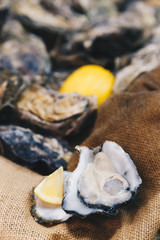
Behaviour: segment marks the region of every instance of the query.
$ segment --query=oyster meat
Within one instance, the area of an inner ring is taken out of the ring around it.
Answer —
[[[10,4],[11,2],[11,0],[1,0],[0,5],[0,31],[1,29],[1,28],[5,22],[8,16]]]
[[[39,85],[35,85],[33,84],[28,87],[21,95],[17,100],[15,108],[21,119],[25,119],[30,121],[37,126],[52,131],[56,134],[63,136],[78,132],[80,128],[84,127],[86,119],[90,120],[90,124],[92,124],[92,120],[91,116],[96,112],[97,106],[97,101],[96,96],[84,97],[77,93],[69,93],[64,94],[51,90],[49,90]]]
[[[63,197],[62,203],[56,206],[53,204],[45,202],[40,199],[34,194],[34,202],[31,211],[32,216],[40,223],[48,224],[52,224],[65,221],[69,218],[74,215],[86,216],[95,213],[102,213],[110,215],[113,215],[117,213],[120,206],[125,203],[134,198],[138,188],[142,181],[133,162],[128,155],[119,145],[114,142],[109,141],[105,141],[103,145],[92,149],[85,146],[76,146],[76,148],[80,154],[78,166],[73,172],[64,171],[63,174],[64,178]]]
[[[36,134],[30,130],[20,127],[12,125],[2,126],[1,124],[0,129],[0,151],[1,155],[13,160],[18,163],[40,173],[44,175],[49,174],[61,166],[62,166],[66,169],[68,163],[71,158],[72,154],[72,150],[63,142],[55,138],[51,137],[45,137],[39,134]]]
[[[103,212],[109,214],[115,214],[119,206],[125,203],[134,198],[138,188],[142,181],[133,162],[129,156],[119,145],[114,142],[106,141],[102,146],[102,148],[90,149],[84,146],[75,148],[80,152],[79,162],[77,167],[70,176],[66,190],[63,200],[62,208],[67,212],[72,213],[76,213],[84,216],[96,212]]]

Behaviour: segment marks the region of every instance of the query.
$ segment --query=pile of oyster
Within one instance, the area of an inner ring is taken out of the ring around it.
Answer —
[[[130,157],[119,145],[114,142],[109,141],[105,141],[102,146],[92,149],[90,149],[84,146],[76,146],[76,148],[79,152],[79,162],[77,168],[72,172],[64,172],[64,194],[62,204],[61,206],[54,205],[44,202],[35,195],[34,198],[34,204],[31,210],[32,215],[38,222],[42,223],[51,224],[57,222],[62,222],[75,215],[86,216],[95,213],[102,213],[112,215],[116,214],[121,205],[133,199],[136,193],[138,188],[142,181],[133,162]]]
[[[160,8],[151,4],[151,1],[103,0],[71,0],[58,0],[54,1],[48,0],[2,0],[0,4],[0,153],[11,159],[45,175],[55,170],[59,165],[63,165],[65,169],[74,149],[77,138],[80,144],[84,139],[83,134],[90,127],[91,130],[96,117],[97,103],[95,96],[85,97],[77,93],[65,94],[59,93],[59,89],[66,77],[77,68],[85,64],[98,64],[112,71],[116,77],[114,92],[124,91],[131,82],[143,71],[150,71],[159,64],[160,54],[160,35],[159,24]],[[22,146],[28,146],[27,150]],[[21,148],[18,147],[21,141]]]
[[[89,134],[95,121],[97,112],[97,101],[95,96],[85,97],[77,93],[61,94],[59,90],[63,82],[75,69],[86,64],[97,64],[109,69],[115,76],[114,92],[125,91],[141,72],[153,70],[160,63],[160,5],[157,1],[145,0],[130,1],[126,0],[41,0],[1,0],[0,5],[0,154],[20,164],[44,175],[51,173],[62,165],[66,170],[76,145],[81,143]],[[141,181],[136,169],[130,157],[118,146],[114,143],[105,142],[102,148],[92,149],[84,147],[79,147],[80,155],[80,160],[76,170],[72,173],[64,172],[65,178],[64,184],[65,188],[63,203],[59,209],[62,215],[56,220],[63,221],[74,213],[84,216],[96,212],[103,212],[109,214],[114,214],[119,206],[133,198]],[[38,220],[40,215],[44,222],[46,209],[38,199],[32,210]],[[48,209],[54,207],[46,205]],[[51,214],[50,220],[54,220]]]

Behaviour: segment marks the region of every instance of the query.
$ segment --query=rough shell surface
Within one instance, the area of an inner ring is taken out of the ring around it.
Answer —
[[[62,166],[66,169],[68,163],[72,156],[72,152],[67,145],[55,138],[51,138],[45,137],[39,134],[36,134],[30,130],[21,127],[10,125],[5,126],[0,126],[0,151],[2,155],[7,157],[22,165],[27,167],[44,175],[49,174],[61,166]]]
[[[21,92],[26,87],[23,80],[20,76],[21,75],[17,74],[14,72],[2,69],[0,69],[0,109],[1,109],[5,106],[13,102],[15,99]]]
[[[0,47],[0,66],[6,69],[18,72],[23,75],[35,76],[36,74],[45,73],[49,73],[51,69],[49,57],[45,45],[42,40],[38,37],[25,31],[19,22],[15,20],[10,20],[6,22],[6,23],[3,27],[1,33],[1,42],[2,40]]]
[[[79,162],[77,167],[70,176],[63,201],[62,208],[67,212],[71,212],[76,213],[83,216],[88,215],[95,212],[103,212],[109,214],[114,214],[121,205],[127,202],[133,198],[137,192],[137,190],[142,181],[133,162],[129,156],[119,145],[114,142],[106,141],[101,148],[90,149],[84,146],[77,146],[76,148],[80,153]]]
[[[25,119],[42,128],[52,131],[56,134],[63,136],[68,135],[72,133],[76,133],[87,123],[87,119],[91,125],[93,121],[92,115],[96,113],[97,107],[97,101],[96,96],[84,97],[78,93],[74,93],[62,94],[45,88],[38,85],[32,85],[24,91],[17,101],[15,109],[18,113],[21,119]]]

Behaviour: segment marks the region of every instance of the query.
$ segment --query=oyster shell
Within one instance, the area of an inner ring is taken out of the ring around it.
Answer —
[[[14,0],[12,4],[12,12],[15,17],[30,31],[42,37],[46,43],[48,48],[55,46],[56,48],[57,43],[65,41],[66,36],[66,32],[68,32],[80,29],[86,20],[86,16],[74,16],[74,15],[67,5],[65,1],[63,1],[63,6],[61,6],[62,1],[50,1],[47,5],[47,1],[42,1],[38,0],[34,1],[30,0],[23,0],[23,4],[21,0]],[[66,18],[67,11],[69,13]],[[65,15],[62,14],[66,11]],[[56,7],[56,11],[54,11],[55,9]],[[49,3],[49,8],[48,6]],[[53,9],[53,14],[52,12]]]
[[[99,64],[108,68],[114,68],[115,62],[115,58],[126,55],[130,52],[133,52],[140,47],[149,40],[152,34],[152,30],[156,23],[156,16],[155,12],[152,7],[150,7],[142,3],[135,3],[128,11],[108,19],[102,19],[96,23],[92,22],[85,28],[77,32],[72,32],[66,35],[66,40],[59,45],[57,52],[56,47],[52,49],[50,54],[54,65],[57,67],[63,67],[61,66],[71,67],[80,66],[86,64]],[[148,21],[148,15],[149,17],[150,21]]]
[[[49,73],[51,69],[51,67],[48,53],[47,52],[46,48],[42,40],[34,35],[32,34],[27,33],[19,22],[15,20],[8,20],[2,29],[1,35],[0,56],[0,66],[6,69],[14,70],[14,71],[18,72],[23,75],[29,75],[29,77],[34,76],[37,74],[45,73]]]
[[[0,68],[0,109],[4,108],[4,106],[6,106],[10,104],[10,103],[14,101],[14,100],[26,86],[24,83],[23,79],[21,78],[19,74],[17,74],[14,72],[6,70]]]
[[[128,52],[132,52],[143,44],[151,37],[153,25],[154,27],[156,22],[155,13],[152,8],[142,3],[136,3],[126,12],[115,17],[110,18],[107,22],[104,21],[91,28],[87,33],[87,39],[84,39],[84,47],[86,51],[92,54],[97,56],[101,55],[101,56],[105,55],[108,57],[113,57],[122,55]],[[148,16],[150,16],[150,21],[148,21]]]
[[[73,172],[68,180],[68,184],[63,200],[62,208],[67,212],[72,212],[76,213],[80,215],[87,215],[96,212],[103,212],[108,214],[112,214],[116,212],[119,206],[127,202],[132,199],[135,195],[139,186],[142,181],[139,175],[133,162],[128,155],[119,145],[114,142],[107,141],[102,145],[102,149],[89,149],[83,146],[75,148],[80,151],[80,155],[79,162],[77,168]]]
[[[58,223],[63,222],[67,220],[71,217],[72,217],[72,214],[68,214],[62,209],[61,205],[56,205],[49,203],[45,202],[33,193],[33,204],[31,208],[31,215],[34,217],[35,221],[36,221],[42,224],[51,225]],[[66,183],[70,174],[70,172],[65,171],[63,172],[64,178],[64,192],[65,190]]]
[[[55,170],[62,165],[66,170],[67,163],[70,159],[72,155],[71,149],[63,142],[55,138],[51,137],[45,137],[39,134],[36,134],[30,130],[20,127],[12,125],[2,126],[1,124],[0,129],[0,152],[2,155],[11,159],[18,163],[38,172],[44,175],[49,174]]]
[[[30,85],[21,95],[17,100],[15,110],[19,114],[19,118],[31,121],[35,125],[47,130],[53,131],[56,134],[63,136],[78,132],[85,124],[85,121],[90,119],[90,123],[92,123],[91,115],[96,112],[97,106],[97,101],[96,96],[84,97],[77,93],[62,94],[58,92],[52,91],[38,85]]]
[[[160,28],[156,27],[153,32],[153,35],[149,43],[139,50],[130,56],[131,60],[130,64],[129,64],[116,73],[116,78],[115,83],[113,89],[113,91],[118,93],[119,92],[126,90],[129,86],[136,78],[139,75],[144,72],[148,72],[152,70],[158,66],[160,61]]]
[[[1,29],[1,28],[5,22],[7,18],[9,12],[9,8],[10,6],[11,0],[1,0],[0,5],[0,31]]]
[[[77,187],[80,176],[85,169],[88,162],[89,163],[92,159],[93,161],[93,151],[87,148],[88,147],[83,147],[83,150],[81,154],[77,168],[74,171],[70,176],[68,180],[66,189],[63,200],[62,204],[62,208],[68,213],[78,214],[79,215],[84,216],[97,212],[102,212],[102,209],[90,208],[84,204],[78,196],[78,192]],[[75,148],[78,150],[80,150],[79,146]]]

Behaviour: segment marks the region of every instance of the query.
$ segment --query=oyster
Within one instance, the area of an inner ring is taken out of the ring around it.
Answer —
[[[0,5],[0,31],[1,29],[1,28],[5,22],[7,18],[9,12],[9,8],[10,6],[11,0],[1,0]]]
[[[55,138],[51,137],[45,137],[39,134],[36,134],[30,130],[20,127],[12,125],[2,126],[1,124],[0,129],[0,154],[13,160],[18,163],[38,172],[44,175],[52,172],[59,167],[62,166],[66,169],[68,161],[69,161],[72,155],[72,150],[63,142]]]
[[[59,45],[58,50],[54,47],[51,51],[50,55],[54,65],[57,67],[67,66],[73,67],[91,63],[92,64],[99,64],[106,67],[110,69],[112,67],[114,71],[115,61],[114,63],[116,57],[120,57],[126,55],[130,52],[133,52],[140,47],[149,40],[152,34],[153,27],[155,26],[156,22],[155,12],[153,8],[146,5],[142,3],[136,3],[126,12],[112,17],[108,19],[104,19],[95,23],[91,22],[87,27],[77,32],[72,32],[66,35],[66,40]],[[148,22],[148,15],[149,17],[150,20]]]
[[[150,38],[152,33],[152,29],[156,22],[154,9],[142,3],[137,3],[132,6],[128,11],[115,17],[110,18],[107,22],[104,21],[94,26],[88,31],[86,35],[87,37],[84,41],[83,45],[87,52],[93,55],[100,56],[106,55],[108,57],[113,57],[122,55],[128,52],[132,52],[146,42]],[[148,16],[150,16],[150,21],[148,21]]]
[[[30,85],[21,95],[17,100],[15,110],[18,114],[21,119],[29,120],[35,125],[47,130],[53,131],[56,134],[65,136],[79,131],[81,127],[84,127],[85,121],[90,119],[90,124],[93,122],[91,118],[92,114],[96,113],[97,105],[97,101],[96,96],[84,97],[78,93],[74,93],[62,94],[58,92],[52,91],[38,85]]]
[[[117,72],[116,77],[115,83],[113,88],[114,92],[120,92],[126,90],[129,86],[136,78],[139,75],[144,72],[148,72],[152,70],[158,66],[160,61],[160,28],[156,27],[153,31],[153,35],[149,43],[139,50],[130,56],[131,58],[131,63],[126,66]]]
[[[20,76],[21,75],[14,73],[16,72],[5,70],[0,68],[0,109],[1,109],[5,106],[9,105],[12,101],[13,102],[16,97],[18,97],[18,96],[22,90],[26,87],[23,80]]]
[[[51,67],[49,57],[45,46],[42,40],[32,34],[27,33],[19,22],[15,20],[8,20],[2,29],[1,35],[0,56],[0,66],[6,69],[13,70],[23,75],[29,75],[29,77],[34,76],[37,74],[45,73],[49,73],[51,69]]]
[[[127,202],[132,199],[135,195],[139,186],[142,181],[139,175],[133,162],[128,155],[119,145],[114,142],[106,141],[102,146],[102,148],[90,149],[84,146],[75,148],[80,152],[79,162],[77,167],[70,176],[68,182],[65,194],[63,200],[62,208],[67,212],[72,213],[70,212],[76,213],[84,216],[96,212],[103,212],[108,214],[112,214],[116,212],[119,206]]]
[[[72,217],[72,214],[68,214],[62,209],[61,205],[57,205],[45,202],[38,197],[38,196],[33,193],[33,204],[31,208],[31,214],[37,222],[48,225],[51,225],[57,223],[63,222],[67,220],[71,217]],[[65,192],[66,184],[67,180],[70,175],[70,172],[65,171],[63,172],[64,180],[64,190]]]
[[[72,31],[80,29],[86,20],[86,16],[74,16],[74,15],[67,5],[65,1],[51,1],[43,1],[38,0],[34,1],[30,0],[23,0],[23,4],[21,0],[14,0],[12,4],[12,12],[15,17],[30,31],[42,37],[46,43],[48,48],[55,46],[56,48],[57,43],[65,41],[66,33]],[[68,11],[70,13],[67,15]]]

